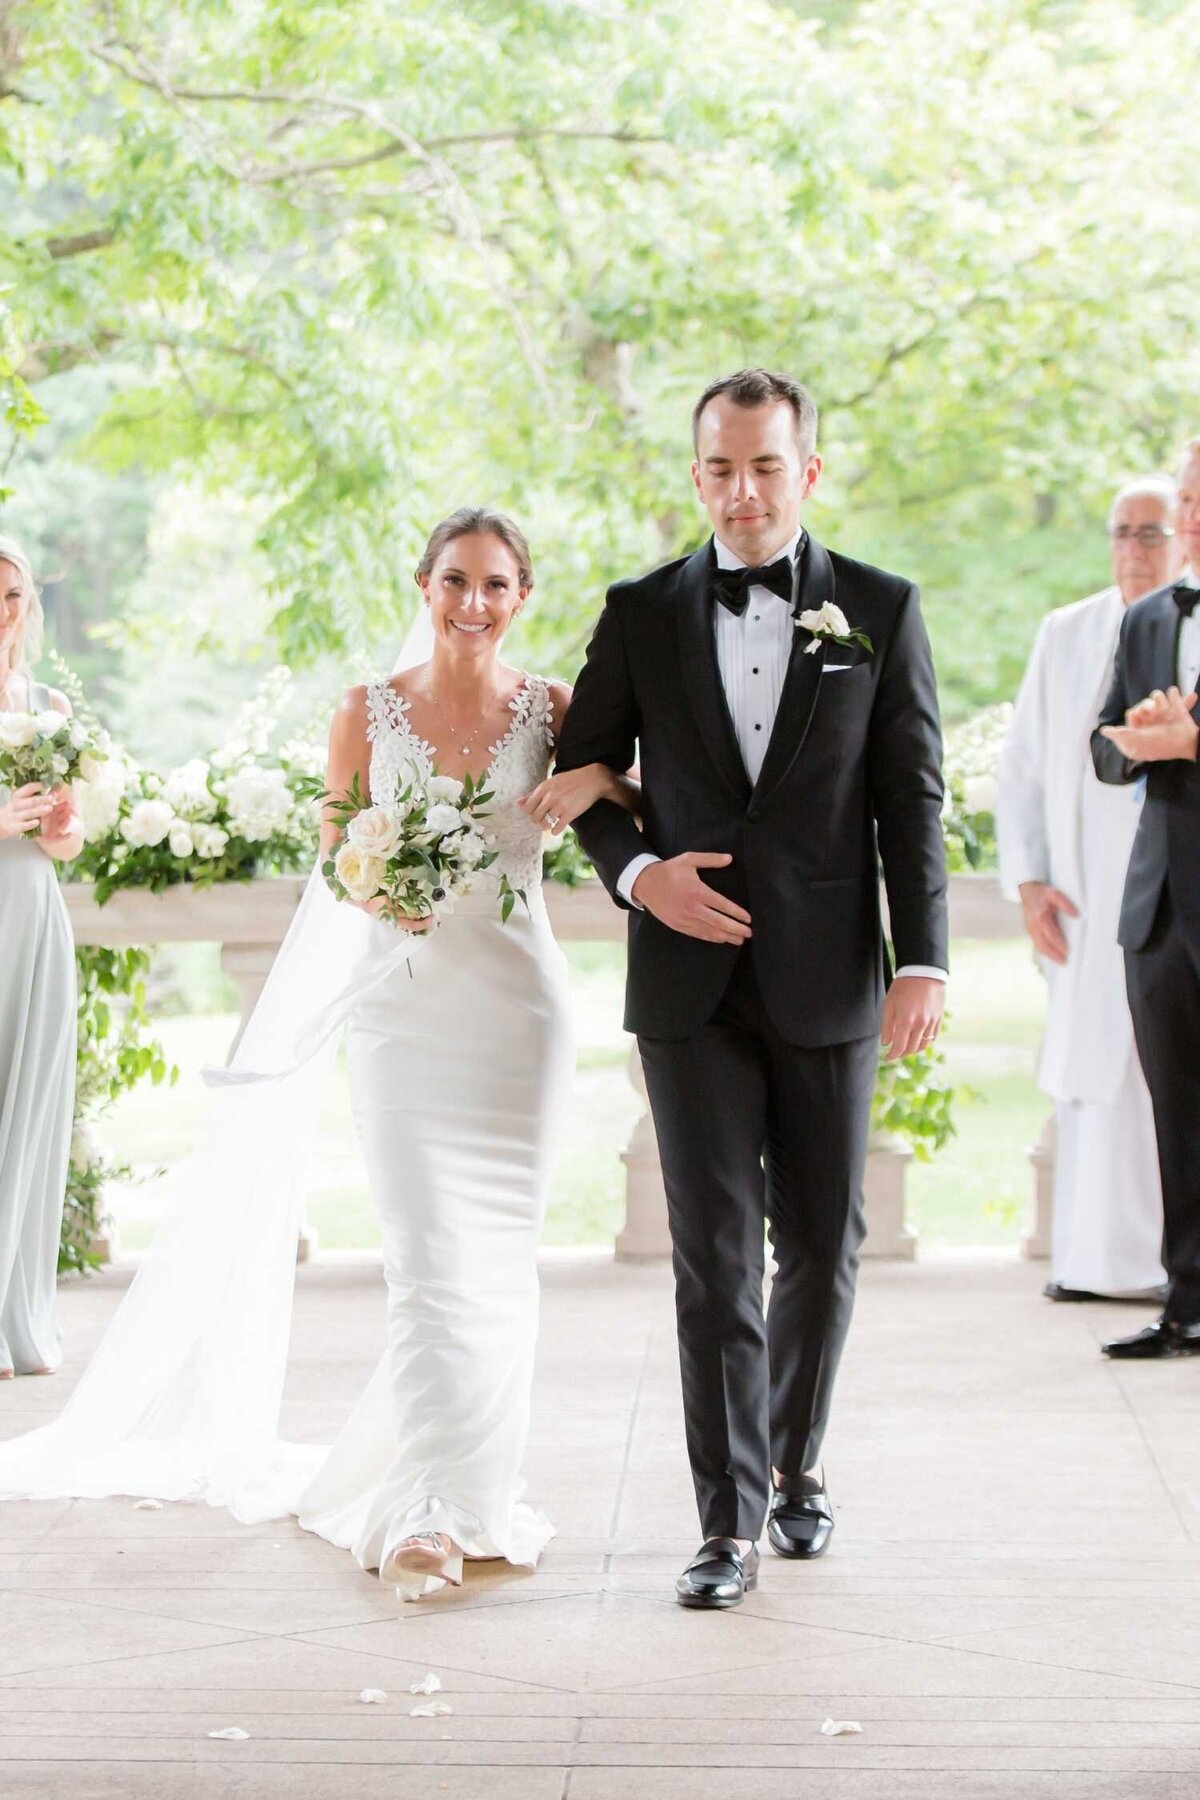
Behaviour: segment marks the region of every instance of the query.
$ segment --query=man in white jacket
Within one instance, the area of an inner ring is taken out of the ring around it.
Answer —
[[[1114,583],[1093,596],[1050,613],[1042,623],[1021,688],[998,771],[997,830],[1002,885],[1009,896],[1018,899],[1050,989],[1038,1084],[1056,1103],[1057,1144],[1049,1298],[1060,1300],[1152,1296],[1165,1280],[1161,1261],[1162,1205],[1152,1108],[1134,1045],[1117,930],[1124,880],[1138,818],[1142,789],[1105,787],[1093,773],[1089,744],[1092,727],[1109,687],[1122,615],[1129,604],[1172,579],[1180,564],[1173,528],[1174,483],[1157,474],[1128,483],[1114,497],[1108,524]]]

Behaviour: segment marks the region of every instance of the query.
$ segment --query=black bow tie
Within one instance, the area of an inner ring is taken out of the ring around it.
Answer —
[[[1190,617],[1200,599],[1200,590],[1186,583],[1180,583],[1173,588],[1173,598],[1181,613],[1185,617]]]
[[[758,585],[766,587],[790,604],[793,590],[793,563],[786,555],[763,567],[723,569],[715,568],[712,572],[712,589],[717,601],[737,617],[743,615],[747,607],[750,587]]]

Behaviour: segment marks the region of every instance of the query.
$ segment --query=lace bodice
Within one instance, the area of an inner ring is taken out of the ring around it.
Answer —
[[[494,796],[489,815],[489,830],[499,854],[496,862],[480,876],[479,891],[498,884],[499,874],[506,874],[512,886],[530,895],[540,885],[544,840],[541,828],[528,819],[515,802],[546,777],[553,751],[552,702],[547,682],[528,674],[510,705],[514,717],[504,735],[490,747],[486,786]],[[367,685],[368,736],[372,745],[369,780],[372,803],[386,806],[394,803],[399,788],[407,783],[414,767],[423,780],[436,772],[436,750],[413,732],[408,716],[411,703],[399,696],[385,677]]]

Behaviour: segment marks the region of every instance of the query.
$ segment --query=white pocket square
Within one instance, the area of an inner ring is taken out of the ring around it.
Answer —
[[[824,663],[823,674],[828,674],[840,672],[845,672],[858,665],[850,664],[836,664]]]

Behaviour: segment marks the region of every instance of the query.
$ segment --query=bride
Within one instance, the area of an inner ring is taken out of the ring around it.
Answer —
[[[353,929],[316,872],[259,1003],[220,1082],[204,1147],[180,1175],[177,1203],[64,1413],[49,1427],[0,1445],[0,1497],[121,1494],[207,1499],[250,1521],[290,1512],[410,1599],[461,1579],[464,1556],[533,1567],[554,1528],[523,1500],[520,1472],[527,1433],[538,1303],[536,1251],[556,1132],[572,1069],[565,961],[551,934],[540,883],[544,827],[559,831],[600,797],[633,808],[637,788],[601,765],[557,776],[549,772],[570,689],[507,666],[502,641],[534,587],[529,550],[522,532],[503,514],[464,508],[435,528],[417,570],[432,647],[427,657],[343,696],[331,729],[327,789],[345,793],[355,776],[374,804],[388,805],[413,772],[482,779],[493,796],[489,824],[499,857],[438,927],[394,924],[366,902]],[[346,1025],[352,1108],[381,1224],[387,1295],[387,1351],[343,1431],[328,1452],[277,1440],[307,1120],[336,1026]],[[497,897],[501,875],[526,896],[503,924]],[[328,814],[322,830],[322,859],[338,835]]]

